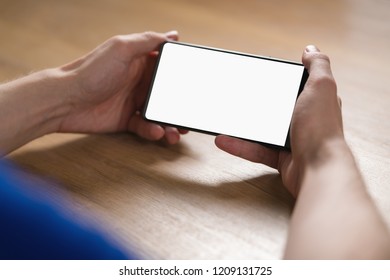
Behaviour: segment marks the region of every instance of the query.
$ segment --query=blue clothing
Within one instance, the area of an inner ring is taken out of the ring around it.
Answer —
[[[0,160],[0,259],[6,259],[13,260],[17,259],[64,260],[74,259],[79,260],[87,259],[91,260],[102,259],[126,259],[133,258],[111,243],[108,237],[99,232],[90,222],[81,222],[66,214],[62,207],[51,198],[35,190],[40,189],[34,182],[21,178],[14,165],[4,160]]]

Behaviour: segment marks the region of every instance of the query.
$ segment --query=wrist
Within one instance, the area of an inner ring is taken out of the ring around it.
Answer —
[[[308,167],[312,167],[316,168],[334,161],[341,158],[345,158],[351,156],[351,152],[344,138],[345,137],[335,137],[323,141],[317,146],[314,148],[308,148],[308,151],[303,155],[301,159],[302,161],[302,165],[304,168]]]
[[[352,152],[346,142],[344,138],[335,138],[324,141],[314,151],[313,149],[298,160],[299,171],[298,182],[299,189],[295,192],[302,195],[302,190],[310,191],[314,191],[315,195],[330,191],[336,191],[340,193],[345,191],[350,194],[352,190],[364,190],[364,184],[361,184],[362,180]]]
[[[0,127],[4,134],[0,138],[0,149],[3,154],[11,151],[41,136],[57,131],[62,118],[69,112],[70,108],[67,96],[72,89],[72,78],[70,74],[58,68],[53,68],[40,71],[2,85],[0,89],[0,116],[2,120]]]
[[[71,72],[66,72],[59,68],[52,68],[43,70],[32,75],[36,75],[37,76],[32,78],[32,92],[29,92],[31,104],[36,105],[36,109],[32,112],[35,116],[31,117],[36,120],[35,122],[37,128],[40,132],[40,136],[58,131],[59,126],[63,118],[67,115],[71,108],[71,105],[69,101],[69,96],[73,90],[74,84]]]

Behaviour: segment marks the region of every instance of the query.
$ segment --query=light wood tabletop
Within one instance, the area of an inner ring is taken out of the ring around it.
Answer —
[[[298,61],[306,44],[315,44],[332,59],[332,67],[343,103],[345,134],[356,157],[373,199],[390,227],[390,70],[390,1],[381,0],[299,1],[243,1],[169,0],[161,1],[87,0],[52,1],[47,0],[0,0],[0,81],[13,79],[32,71],[64,64],[86,53],[111,36],[150,30],[159,31],[179,30],[181,41]],[[13,152],[8,157],[22,166],[29,173],[45,178],[61,189],[62,193],[70,198],[75,209],[90,213],[108,232],[116,235],[123,246],[136,251],[146,258],[169,259],[279,259],[282,255],[294,200],[284,188],[277,173],[272,169],[231,156],[217,149],[212,136],[192,132],[183,137],[180,144],[173,146],[145,141],[131,134],[90,135],[72,134],[53,134],[42,137]],[[47,186],[49,193],[55,189]]]

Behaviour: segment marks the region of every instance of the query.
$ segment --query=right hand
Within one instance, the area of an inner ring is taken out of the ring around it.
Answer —
[[[219,148],[229,153],[254,162],[262,163],[273,168],[278,169],[282,177],[283,182],[286,187],[294,196],[298,195],[301,177],[304,171],[308,166],[312,166],[326,160],[332,143],[332,146],[345,145],[341,111],[341,102],[337,95],[337,87],[331,71],[329,58],[323,54],[314,46],[307,46],[303,54],[302,60],[306,68],[309,72],[309,78],[304,88],[297,101],[292,120],[291,127],[291,152],[273,149],[258,144],[227,136],[221,135],[216,137],[215,142]]]

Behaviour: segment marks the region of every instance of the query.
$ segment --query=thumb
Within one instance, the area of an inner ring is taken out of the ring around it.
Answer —
[[[320,52],[320,51],[316,46],[310,45],[306,47],[302,57],[302,61],[305,67],[308,71],[310,76],[325,76],[332,77],[332,74],[330,64],[330,60],[328,56]]]
[[[124,36],[124,40],[125,40],[130,58],[134,56],[143,55],[158,50],[159,46],[164,42],[170,40],[178,40],[178,35],[177,31],[172,31],[165,33],[147,32],[128,35]]]

